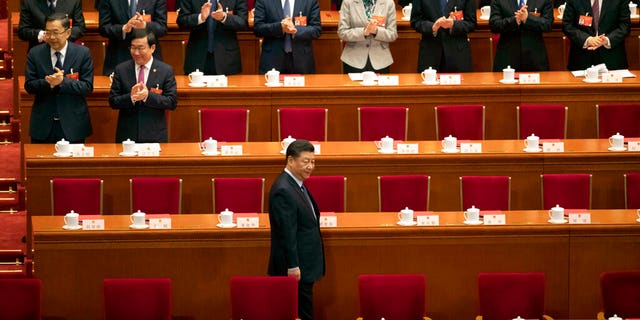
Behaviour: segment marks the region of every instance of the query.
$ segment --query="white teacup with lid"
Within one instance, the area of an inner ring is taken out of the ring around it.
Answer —
[[[524,144],[526,151],[538,151],[539,145],[539,137],[532,133],[531,135],[527,137],[524,141]]]
[[[410,18],[412,9],[412,3],[409,3],[408,5],[402,8],[402,10],[403,18],[406,19]]]
[[[597,67],[593,66],[591,66],[585,70],[585,80],[589,82],[593,82],[598,81],[598,76],[599,72]]]
[[[486,19],[488,19],[490,15],[490,13],[491,7],[487,5],[480,8],[481,14],[481,18]]]
[[[430,68],[424,70],[421,74],[422,80],[423,78],[423,83],[429,84],[433,84],[437,82],[437,71],[431,67],[428,67]]]
[[[203,144],[204,152],[209,154],[213,154],[217,153],[217,140],[216,140],[211,137],[208,137],[210,138],[204,141],[203,140]]]
[[[506,82],[514,82],[515,80],[515,69],[511,68],[511,67],[509,64],[507,67],[503,69],[503,81]]]
[[[204,73],[196,69],[195,71],[191,72],[188,76],[190,82],[195,83],[203,83],[204,81]]]
[[[394,139],[388,136],[384,136],[386,137],[381,138],[381,144],[380,142],[381,151],[386,152],[390,152],[394,150]]]
[[[275,85],[279,84],[279,80],[280,72],[274,68],[271,68],[273,69],[265,73],[265,80],[268,86],[269,85]]]
[[[123,154],[133,154],[135,151],[135,141],[133,141],[129,139],[122,141],[123,150]]]
[[[145,220],[146,214],[140,210],[137,210],[137,211],[130,215],[130,220],[132,224],[131,227],[134,228],[142,228],[146,226]]]
[[[56,142],[55,147],[56,152],[60,154],[70,154],[71,152],[71,146],[69,141],[66,141],[64,138],[59,141]]]
[[[637,11],[637,4],[633,2],[629,2],[628,6],[630,11],[630,15],[631,17],[635,17],[637,14],[636,9]]]
[[[453,135],[449,135],[449,136],[444,138],[442,141],[442,147],[444,152],[451,152],[456,150],[457,146],[457,138],[452,136]]]
[[[228,208],[225,208],[225,210],[221,212],[218,216],[218,221],[220,225],[225,226],[229,226],[233,225],[233,216],[234,212],[229,210]]]
[[[480,221],[480,217],[479,212],[480,214],[480,209],[475,207],[475,205],[472,205],[472,207],[467,209],[464,213],[464,217],[466,222],[471,223],[476,223]]]
[[[549,214],[550,222],[564,222],[564,208],[559,206],[559,204],[558,204],[554,207],[553,207],[549,210]]]
[[[616,315],[618,314],[614,314],[613,316],[608,318],[608,320],[622,320],[624,319],[618,316]]]
[[[72,210],[64,216],[65,227],[73,229],[74,228],[78,228],[79,226],[79,214]]]
[[[413,210],[408,208],[408,207],[403,208],[405,209],[400,210],[400,212],[398,212],[398,217],[400,225],[401,224],[412,224],[413,222],[413,218],[414,212]]]
[[[289,135],[289,136],[281,141],[281,145],[283,153],[286,153],[286,151],[288,147],[292,142],[296,141],[296,139]]]
[[[617,134],[611,136],[609,139],[609,143],[611,147],[611,149],[619,150],[623,150],[624,148],[624,136],[619,133],[615,133]]]

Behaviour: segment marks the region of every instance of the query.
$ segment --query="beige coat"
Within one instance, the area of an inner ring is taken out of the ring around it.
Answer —
[[[368,21],[362,0],[344,0],[341,6],[340,13],[340,19],[338,29],[338,36],[344,43],[344,48],[340,59],[345,63],[355,68],[363,68],[366,64],[367,58],[369,58],[374,69],[378,70],[386,67],[392,64],[393,60],[389,46],[389,43],[397,40],[396,17],[396,12],[393,0],[377,0],[372,15],[386,16],[386,22],[384,26],[379,26],[376,35],[364,36],[364,29]]]

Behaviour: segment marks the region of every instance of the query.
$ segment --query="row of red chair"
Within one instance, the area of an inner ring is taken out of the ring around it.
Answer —
[[[479,314],[476,320],[508,320],[516,318],[553,320],[545,312],[545,273],[479,273],[478,280]],[[427,319],[425,307],[426,295],[426,277],[422,274],[371,274],[358,276],[360,319]],[[297,282],[294,277],[232,277],[230,281],[231,315],[234,320],[240,319],[281,320],[297,318]],[[172,301],[171,279],[165,278],[145,279],[104,279],[105,320],[124,320],[171,319]],[[602,320],[615,314],[623,318],[640,318],[640,270],[601,273],[600,279],[603,308],[597,317]],[[41,281],[37,279],[0,279],[0,318],[5,320],[24,319],[41,319]]]
[[[146,177],[130,179],[130,212],[141,211],[152,214],[166,213],[175,214],[181,213],[182,191],[182,178],[169,178]],[[378,192],[379,210],[384,212],[398,211],[406,207],[420,211],[429,210],[430,176],[426,175],[392,175],[378,177]],[[63,215],[71,210],[85,214],[102,214],[103,181],[96,178],[58,179],[51,180],[52,215]],[[264,212],[265,178],[213,178],[212,183],[213,211],[218,213],[226,209],[239,213],[249,213]],[[556,205],[572,209],[591,209],[591,174],[542,174],[541,179],[543,208],[548,209]],[[485,210],[510,210],[511,176],[462,176],[460,180],[460,208],[464,209],[473,206]],[[321,212],[346,212],[346,176],[312,176],[304,182],[317,202]],[[629,173],[624,175],[626,208],[640,208],[640,173]]]
[[[521,140],[534,133],[542,139],[565,139],[567,135],[568,108],[561,104],[523,104],[516,107],[517,121],[517,135]],[[402,106],[364,106],[358,108],[358,136],[360,141],[374,141],[386,136],[399,140],[407,140],[408,132],[409,108]],[[435,127],[437,139],[451,135],[463,140],[483,140],[485,136],[485,107],[481,105],[449,105],[435,107]],[[200,109],[199,114],[199,132],[201,141],[210,137],[220,141],[248,141],[249,123],[249,109]],[[328,110],[324,108],[282,108],[277,110],[278,118],[278,141],[288,136],[315,141],[327,141]],[[604,104],[596,105],[598,138],[607,138],[617,133],[630,137],[640,137],[640,104]]]

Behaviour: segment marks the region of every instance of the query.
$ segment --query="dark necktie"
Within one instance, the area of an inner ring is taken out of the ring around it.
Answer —
[[[207,25],[208,41],[208,46],[207,48],[209,53],[213,53],[214,52],[215,44],[215,36],[216,22],[211,15],[211,12],[213,12],[218,9],[217,8],[217,3],[212,2],[211,0],[212,5],[208,16],[206,21]]]
[[[55,54],[56,58],[55,67],[61,70],[63,69],[61,54],[59,51],[56,51]]]
[[[525,3],[525,1],[523,0],[519,0],[519,5],[518,7],[519,9],[523,7]]]
[[[134,17],[136,15],[137,9],[137,0],[130,0],[130,17]]]
[[[599,0],[595,0],[592,6],[593,20],[593,26],[596,33],[597,35],[598,31],[599,15],[600,15],[599,10]]]
[[[304,185],[302,185],[301,188],[301,190],[304,195],[304,196],[308,203],[311,208],[311,210],[313,214],[314,220],[316,219],[316,214],[314,209],[313,204],[310,198]]]
[[[54,0],[50,0],[48,1],[49,3],[49,7],[48,5],[50,12],[50,13],[54,13],[55,11],[55,9]]]
[[[443,16],[446,17],[448,17],[448,15],[446,11],[447,1],[448,0],[440,0],[441,7]]]
[[[292,42],[291,35],[287,33],[284,38],[284,50],[287,54],[292,52]],[[291,12],[290,4],[289,0],[285,0],[283,8],[283,13],[284,17],[290,16]]]

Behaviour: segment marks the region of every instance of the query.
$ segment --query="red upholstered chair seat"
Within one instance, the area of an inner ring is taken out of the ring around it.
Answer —
[[[0,319],[7,320],[39,320],[41,317],[41,279],[25,278],[23,279],[0,279]]]
[[[105,320],[171,320],[172,298],[171,279],[165,278],[151,278],[147,279],[104,279],[104,296]]]
[[[615,314],[623,319],[636,318],[640,318],[640,270],[626,270],[628,271],[605,272],[600,275],[600,281],[603,305],[603,313],[605,320]]]
[[[278,127],[279,141],[289,136],[298,139],[304,139],[312,141],[327,141],[327,109],[323,108],[281,108],[277,110],[278,114]]]
[[[543,209],[549,209],[558,205],[566,209],[591,209],[591,174],[541,174],[542,184]]]
[[[133,212],[139,210],[148,214],[177,214],[181,213],[182,186],[182,179],[174,178],[140,177],[142,178],[134,178],[130,179],[131,210]]]
[[[210,137],[218,141],[233,142],[244,142],[248,141],[249,117],[249,110],[245,109],[199,109],[200,141],[206,140]]]
[[[342,176],[312,176],[304,181],[304,184],[309,190],[317,204],[321,212],[345,212],[346,208],[346,177]]]
[[[483,320],[510,320],[519,316],[525,319],[543,319],[544,315],[544,303],[545,277],[543,273],[480,273],[478,277],[479,310]]]
[[[264,209],[264,178],[212,178],[213,202],[214,213],[219,213],[227,209],[237,213],[261,213]]]
[[[426,280],[424,274],[384,274],[372,275],[361,275],[358,277],[359,287],[359,303],[360,317],[365,320],[372,319],[383,319],[393,320],[398,319],[415,320],[425,318],[425,296]]]
[[[518,121],[517,125],[518,139],[524,139],[532,134],[534,134],[542,139],[565,139],[567,130],[567,116],[568,108],[561,104],[522,104],[516,108]]]
[[[510,210],[510,184],[511,178],[507,176],[462,176],[460,179],[460,186],[462,205],[461,209],[463,210],[471,207],[472,205],[482,210]]]
[[[447,105],[445,106],[435,106],[436,130],[437,139],[441,140],[445,137],[451,135],[455,137],[459,140],[484,140],[484,113],[485,107],[482,105]]]
[[[95,178],[55,178],[50,181],[52,209],[52,215],[64,215],[72,210],[80,214],[102,214],[103,210],[103,180]]]
[[[401,106],[363,106],[358,109],[359,141],[377,141],[384,137],[388,136],[394,139],[403,141],[407,140],[408,114],[408,108]]]
[[[602,104],[596,105],[598,126],[598,138],[608,138],[614,134],[619,133],[626,137],[640,137],[640,104]]]
[[[429,194],[430,176],[422,175],[397,175],[393,176],[378,176],[379,210],[383,212],[393,212],[401,210],[407,207],[413,210],[420,211],[424,211],[428,210],[429,198]]]
[[[632,209],[640,209],[640,173],[628,173],[624,175],[625,183],[625,208]]]
[[[296,279],[291,277],[278,277],[259,276],[255,277],[232,277],[230,281],[231,310],[232,320],[293,320],[297,318],[298,300],[298,284]]]

